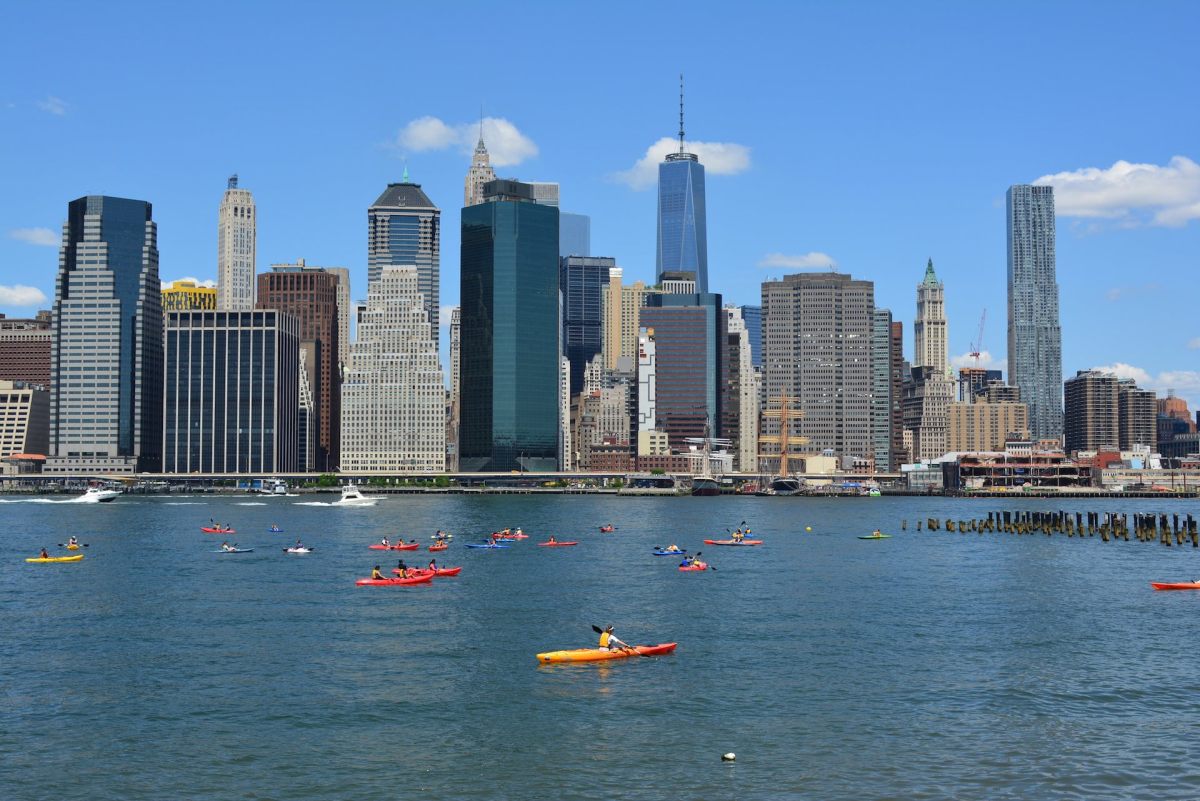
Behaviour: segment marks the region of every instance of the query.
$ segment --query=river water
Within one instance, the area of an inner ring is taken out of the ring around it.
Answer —
[[[1200,578],[1200,550],[1131,542],[914,531],[917,518],[985,516],[990,509],[1200,513],[1200,503],[1185,501],[979,501],[944,499],[667,498],[456,496],[392,496],[371,509],[332,508],[304,498],[127,497],[102,505],[11,498],[0,500],[6,526],[0,541],[0,799],[338,799],[376,797],[448,799],[1186,799],[1199,797],[1200,593],[1151,591],[1148,581]],[[381,555],[365,547],[385,534],[428,541],[438,527],[457,534],[439,562],[465,566],[461,576],[417,587],[355,588],[374,564],[425,563],[428,552]],[[629,643],[679,642],[673,656],[576,665],[538,666],[535,652],[594,645],[592,626],[610,624]],[[23,559],[72,535],[90,544],[78,565],[26,564]],[[717,570],[684,574],[650,549],[673,542],[703,554]],[[759,548],[706,548],[700,542],[745,520],[767,543]],[[532,538],[495,552],[461,547],[486,532],[519,524]],[[221,539],[198,532],[211,519],[232,523],[247,555],[214,554]],[[546,534],[582,541],[576,548],[536,548]],[[281,549],[299,537],[317,549],[309,556],[285,556]],[[855,539],[878,526],[896,537],[879,542]]]

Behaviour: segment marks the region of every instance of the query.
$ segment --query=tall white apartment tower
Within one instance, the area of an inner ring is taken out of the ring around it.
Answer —
[[[946,378],[949,374],[948,333],[945,313],[944,284],[937,278],[931,258],[928,262],[923,281],[917,287],[917,311],[914,327],[914,337],[915,341],[913,367],[925,366],[933,367],[938,376]]]
[[[342,382],[340,467],[343,472],[427,473],[446,471],[446,417],[444,381],[423,295],[419,291],[419,277],[414,267],[383,266],[379,277],[369,285],[367,304],[358,323],[358,340],[353,344]]]
[[[238,178],[236,174],[230,177],[219,209],[218,232],[218,286],[217,309],[230,311],[251,310],[255,305],[256,241],[256,209],[252,193],[248,190],[238,188]]]

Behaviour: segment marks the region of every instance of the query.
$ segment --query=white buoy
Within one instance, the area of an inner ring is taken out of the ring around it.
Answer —
[[[736,761],[736,756],[734,752],[729,752],[722,755],[722,761]]]

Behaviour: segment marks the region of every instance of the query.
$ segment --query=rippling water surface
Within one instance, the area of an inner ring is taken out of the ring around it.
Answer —
[[[1200,512],[1196,502],[953,501],[942,499],[625,499],[578,496],[395,496],[368,510],[306,505],[304,498],[163,497],[102,504],[0,503],[6,526],[0,541],[0,799],[342,799],[356,797],[459,799],[884,799],[1185,799],[1199,796],[1200,592],[1154,593],[1147,582],[1200,578],[1200,551],[1129,542],[914,531],[917,518],[983,516],[996,508]],[[438,561],[465,566],[461,576],[418,587],[355,588],[374,563],[426,562],[428,552],[383,555],[365,548],[384,534],[428,541],[438,527],[456,532],[455,544]],[[629,642],[679,641],[675,655],[602,664],[537,666],[536,651],[594,645],[591,625],[610,623]],[[80,564],[36,565],[22,559],[75,533],[90,546]],[[649,550],[669,542],[703,552],[717,571],[684,575]],[[498,551],[466,550],[461,544],[505,525],[523,526],[532,539]],[[746,520],[767,544],[758,548],[705,548],[700,541]],[[254,554],[214,554],[221,539],[197,531],[212,518],[237,526],[235,540]],[[577,548],[538,548],[533,543],[549,534],[583,541]],[[280,550],[298,537],[318,549],[309,556],[285,556]],[[889,541],[858,541],[875,526],[897,535]]]

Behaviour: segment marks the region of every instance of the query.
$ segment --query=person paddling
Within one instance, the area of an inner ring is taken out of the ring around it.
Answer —
[[[553,544],[557,543],[556,537],[554,535],[550,535],[549,538],[548,543]]]
[[[42,546],[40,553],[39,558],[46,559],[50,558],[46,548]]]
[[[71,536],[68,541],[67,545],[69,548],[78,546],[78,542],[77,537]]]
[[[397,570],[399,573],[400,578],[409,578],[408,570],[409,570],[405,562],[401,559],[398,563]]]
[[[681,549],[675,544],[670,544],[665,550],[671,553],[682,553]]]
[[[373,580],[381,580],[385,578],[381,572],[379,565],[375,565],[372,571],[370,578]]]
[[[386,547],[390,545],[389,540],[386,536],[385,536],[381,538],[380,544]]]
[[[619,639],[613,633],[614,629],[614,625],[609,625],[601,632],[599,640],[599,649],[606,651],[613,650],[613,645],[618,646],[623,649],[630,649],[630,646]]]
[[[431,559],[428,566],[428,569],[435,572],[438,570],[438,565],[437,567],[436,559]]]

